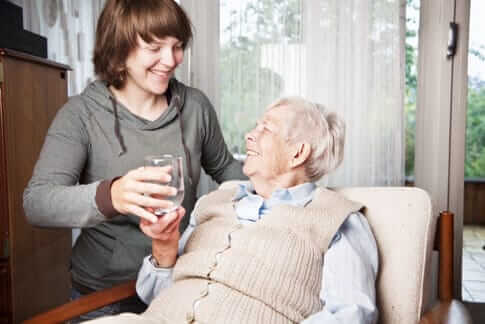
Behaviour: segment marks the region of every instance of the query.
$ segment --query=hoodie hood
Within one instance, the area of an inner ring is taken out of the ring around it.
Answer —
[[[113,116],[113,130],[119,143],[119,156],[126,152],[126,149],[120,129],[120,124],[143,130],[156,130],[162,128],[176,119],[181,113],[184,106],[186,91],[186,86],[179,82],[173,77],[169,83],[168,88],[166,93],[169,100],[169,105],[159,118],[153,121],[149,121],[134,114],[126,108],[123,104],[118,101],[109,89],[108,85],[105,81],[97,80],[88,85],[81,95],[85,101],[94,101],[96,109],[101,109]]]

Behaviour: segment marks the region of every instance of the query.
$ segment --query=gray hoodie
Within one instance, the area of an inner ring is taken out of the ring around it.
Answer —
[[[196,200],[196,193],[201,167],[217,182],[233,179],[244,179],[239,162],[235,161],[226,147],[214,109],[205,95],[201,92],[172,79],[167,93],[170,101],[168,109],[155,121],[148,121],[133,114],[114,98],[104,82],[96,81],[90,84],[81,95],[72,97],[58,112],[47,133],[44,144],[30,181],[24,192],[24,210],[29,221],[34,225],[46,227],[79,227],[83,229],[73,249],[71,265],[73,283],[96,290],[102,289],[123,281],[135,278],[144,256],[151,253],[151,241],[138,229],[139,218],[132,215],[106,215],[110,212],[100,206],[100,201],[109,201],[109,184],[113,178],[124,175],[130,170],[143,166],[143,156],[165,153],[184,156],[185,194],[183,204],[187,212],[179,230],[184,231]],[[189,160],[191,170],[187,169]],[[106,195],[108,199],[100,199]]]

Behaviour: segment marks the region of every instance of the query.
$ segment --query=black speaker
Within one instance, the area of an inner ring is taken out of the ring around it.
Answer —
[[[23,29],[23,12],[22,8],[6,0],[0,0],[0,48],[7,48],[30,54],[38,57],[47,58],[47,39],[44,37]]]

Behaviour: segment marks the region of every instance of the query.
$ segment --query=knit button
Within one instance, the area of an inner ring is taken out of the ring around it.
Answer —
[[[213,262],[215,263],[211,266],[210,266],[206,275],[206,278],[211,279],[211,274],[216,270],[217,266],[217,262]]]
[[[199,300],[205,297],[209,294],[209,290],[212,283],[212,282],[208,281],[206,286],[201,292],[201,294],[199,298],[198,297],[198,301],[201,301]]]
[[[204,297],[208,295],[209,291],[208,293],[208,287],[207,287],[201,291],[201,293],[200,297]]]

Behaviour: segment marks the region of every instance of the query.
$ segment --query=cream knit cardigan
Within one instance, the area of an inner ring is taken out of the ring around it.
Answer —
[[[232,199],[236,190],[216,190],[200,200],[194,212],[198,225],[185,246],[185,253],[177,260],[173,275],[174,283],[153,300],[143,317],[160,323],[229,323],[274,324],[299,322],[323,308],[320,297],[323,257],[333,236],[349,214],[362,208],[361,204],[351,201],[330,190],[318,188],[312,201],[305,208],[282,205],[273,208],[269,214],[256,223],[242,226],[237,220]]]

